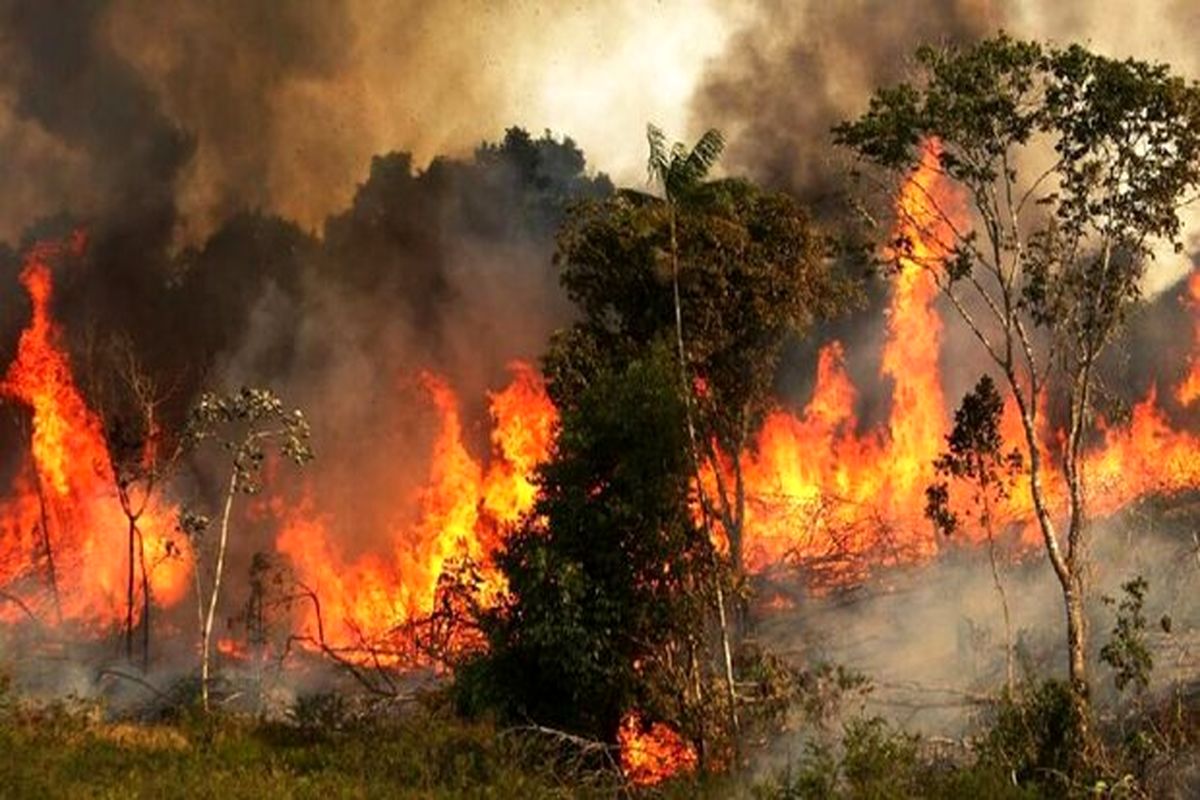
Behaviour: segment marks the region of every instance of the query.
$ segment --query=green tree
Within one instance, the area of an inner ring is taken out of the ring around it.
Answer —
[[[551,393],[560,407],[566,407],[599,369],[618,369],[660,344],[674,350],[687,436],[682,443],[692,472],[692,504],[701,511],[702,528],[709,539],[718,525],[728,544],[734,575],[742,574],[746,493],[740,457],[774,399],[772,389],[782,349],[789,336],[840,305],[848,293],[830,271],[823,240],[790,196],[764,191],[743,180],[707,180],[724,144],[720,133],[709,130],[692,149],[680,143],[668,147],[660,129],[648,127],[650,177],[662,196],[629,190],[576,206],[560,231],[556,256],[565,289],[584,316],[574,327],[557,335],[546,361]],[[739,728],[725,590],[718,584],[713,587],[720,628],[730,726]]]
[[[711,543],[697,529],[688,508],[691,478],[684,409],[668,349],[660,346],[618,370],[603,370],[564,412],[554,454],[539,472],[540,495],[534,510],[512,534],[495,560],[509,583],[505,602],[483,614],[481,624],[489,645],[485,655],[459,672],[461,690],[482,690],[484,703],[498,706],[511,718],[528,720],[613,743],[622,717],[633,708],[669,722],[702,744],[706,734],[701,720],[712,703],[702,650],[710,621]]]
[[[992,378],[985,374],[963,399],[955,414],[954,426],[946,438],[946,450],[935,460],[934,467],[940,479],[927,488],[926,514],[943,535],[950,536],[961,527],[960,514],[950,507],[950,481],[969,484],[977,514],[977,521],[987,537],[989,561],[994,585],[1000,600],[1005,631],[1006,687],[1011,696],[1015,689],[1015,654],[1009,602],[1002,578],[996,549],[994,504],[1008,496],[1013,476],[1021,467],[1022,459],[1018,450],[1005,451],[1000,426],[1004,403]]]
[[[1002,376],[1020,412],[1033,504],[1048,558],[1060,583],[1066,614],[1069,676],[1081,726],[1088,723],[1087,641],[1084,608],[1088,524],[1082,454],[1091,425],[1097,361],[1124,321],[1156,244],[1180,245],[1179,209],[1200,184],[1200,88],[1172,74],[1167,66],[1103,57],[1076,45],[1061,50],[1000,35],[964,48],[921,48],[917,53],[918,79],[876,92],[863,116],[835,128],[836,141],[856,153],[893,192],[930,146],[937,147],[939,172],[962,192],[971,213],[959,216],[944,199],[929,192],[917,210],[901,209],[918,226],[927,215],[949,231],[940,242],[952,257],[917,262],[927,270]],[[1058,507],[1046,492],[1047,468],[1041,456],[1039,398],[1051,386],[1066,394],[1064,435],[1055,455],[1067,488],[1065,507]],[[906,242],[896,242],[895,254],[918,258]]]
[[[223,495],[219,532],[206,603],[202,585],[201,535],[208,525],[208,519],[200,514],[186,512],[180,526],[192,537],[196,554],[194,574],[201,638],[201,693],[204,710],[209,711],[211,648],[212,632],[221,589],[234,500],[238,494],[254,495],[261,489],[261,474],[269,443],[274,443],[279,454],[299,466],[312,459],[313,454],[309,446],[310,428],[300,410],[286,411],[281,400],[268,390],[245,388],[228,396],[204,394],[190,412],[185,438],[191,448],[211,442],[230,455],[230,471]]]
[[[602,365],[627,362],[656,342],[670,343],[676,354],[690,432],[688,442],[697,472],[707,469],[715,476],[715,493],[701,492],[700,501],[728,538],[733,566],[740,571],[743,562],[745,489],[739,457],[774,400],[772,388],[783,347],[789,337],[842,305],[849,293],[830,268],[824,241],[795,202],[785,194],[764,191],[741,179],[704,180],[720,152],[721,137],[710,130],[691,151],[679,143],[667,150],[660,131],[650,127],[651,172],[665,194],[661,198],[630,190],[577,206],[560,231],[556,256],[565,289],[584,316],[573,328],[557,336],[546,364],[556,401],[569,403],[571,393],[587,383],[589,373]]]

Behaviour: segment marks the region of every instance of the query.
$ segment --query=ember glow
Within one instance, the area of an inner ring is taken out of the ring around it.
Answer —
[[[647,726],[640,715],[635,712],[627,715],[622,721],[618,734],[621,768],[627,778],[633,783],[639,785],[654,785],[674,776],[690,773],[697,768],[697,756],[693,748],[668,726],[658,721]]]
[[[75,382],[71,364],[63,346],[61,330],[51,316],[52,282],[50,260],[82,251],[84,240],[79,234],[67,243],[39,243],[26,253],[20,280],[31,301],[32,318],[19,339],[17,355],[0,384],[0,396],[26,410],[31,430],[29,456],[5,499],[0,499],[0,588],[42,621],[71,622],[96,631],[114,628],[125,620],[128,521],[120,509],[112,464],[99,417],[89,408]],[[177,511],[153,499],[138,526],[144,541],[152,601],[165,606],[177,602],[187,590],[191,565],[183,545],[173,536]],[[26,616],[15,601],[0,605],[0,620],[13,621]],[[135,599],[135,615],[141,607],[141,596]]]

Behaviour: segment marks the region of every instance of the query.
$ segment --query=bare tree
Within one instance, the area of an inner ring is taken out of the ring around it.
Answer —
[[[212,630],[220,595],[234,501],[238,494],[255,494],[260,490],[262,469],[269,445],[274,443],[280,455],[301,467],[314,457],[309,446],[310,430],[301,410],[285,411],[282,401],[268,390],[244,388],[235,394],[224,396],[205,394],[191,412],[185,437],[192,448],[210,441],[231,455],[230,473],[225,485],[210,587],[205,600],[202,588],[200,547],[196,547],[195,574],[201,642],[201,682],[202,702],[205,712],[209,710],[210,664]],[[208,527],[208,518],[189,512],[181,521],[181,526],[200,545],[202,532]]]

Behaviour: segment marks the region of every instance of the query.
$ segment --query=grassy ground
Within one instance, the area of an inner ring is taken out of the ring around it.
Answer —
[[[341,726],[265,723],[242,717],[187,714],[168,723],[102,722],[92,709],[59,707],[0,711],[0,798],[423,798],[613,798],[793,800],[836,797],[857,800],[967,797],[1029,799],[1069,796],[1110,797],[1188,797],[1193,781],[1160,783],[1163,793],[1128,791],[1113,783],[1098,793],[1095,784],[1081,785],[1072,793],[1050,785],[1014,787],[1009,770],[962,763],[955,765],[919,755],[915,739],[872,722],[850,728],[841,748],[775,763],[775,769],[734,779],[680,780],[673,784],[628,792],[613,772],[565,756],[563,745],[528,733],[500,732],[490,724],[466,722],[426,709]],[[1183,760],[1173,772],[1187,772]]]
[[[571,780],[546,764],[535,764],[529,743],[497,736],[489,726],[446,722],[422,715],[404,722],[362,727],[349,732],[327,733],[227,719],[211,722],[196,720],[157,726],[92,722],[76,714],[51,713],[11,719],[0,728],[0,796],[19,798],[95,797],[198,798],[544,798],[612,796],[612,788]]]

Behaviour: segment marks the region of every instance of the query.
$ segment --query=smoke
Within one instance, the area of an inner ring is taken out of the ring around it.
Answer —
[[[1185,78],[1200,79],[1200,58],[1189,33],[1200,23],[1200,9],[1186,0],[1157,0],[1149,4],[1133,2],[1101,3],[1086,0],[1049,4],[1016,0],[939,0],[935,4],[907,0],[891,3],[794,3],[760,0],[745,7],[743,27],[731,36],[721,56],[709,62],[692,102],[693,127],[718,127],[731,138],[725,165],[732,173],[745,173],[763,183],[792,191],[827,217],[844,211],[846,162],[830,143],[830,127],[863,112],[874,89],[910,78],[911,54],[922,44],[961,44],[1005,30],[1016,36],[1065,45],[1078,42],[1111,57],[1165,62]],[[1145,282],[1151,296],[1176,283],[1193,266],[1191,257],[1174,255],[1168,246],[1159,253]],[[1191,207],[1184,211],[1188,252],[1200,250],[1200,212]]]
[[[958,738],[987,713],[987,699],[1006,683],[1006,641],[1002,601],[1008,604],[1015,657],[1014,675],[1017,682],[1066,676],[1065,615],[1060,587],[1047,561],[1038,552],[1019,556],[1001,535],[997,542],[999,589],[985,547],[949,548],[935,563],[882,570],[867,584],[827,596],[802,598],[793,609],[768,615],[758,632],[765,642],[810,664],[823,662],[844,665],[865,675],[873,685],[863,711],[884,717],[912,731]],[[1151,692],[1170,691],[1181,677],[1180,664],[1186,663],[1187,634],[1200,620],[1196,591],[1200,578],[1200,559],[1190,534],[1196,522],[1196,506],[1184,503],[1169,512],[1159,509],[1133,511],[1098,523],[1092,530],[1089,615],[1091,680],[1096,699],[1106,703],[1117,700],[1111,670],[1099,659],[1099,650],[1110,638],[1116,610],[1102,598],[1122,599],[1122,584],[1141,575],[1150,583],[1144,611],[1148,624],[1145,635],[1157,665],[1151,676]],[[786,740],[778,745],[785,758],[802,750]],[[1159,625],[1168,617],[1173,635]]]
[[[130,199],[115,196],[96,171],[127,181],[137,174],[172,187],[179,212],[173,230],[177,243],[197,245],[233,212],[258,209],[280,214],[312,232],[350,202],[372,156],[394,150],[409,151],[420,168],[439,154],[466,156],[481,140],[510,125],[571,131],[594,157],[629,181],[640,175],[642,134],[647,119],[682,128],[692,84],[705,58],[716,55],[724,34],[720,5],[663,1],[652,6],[628,0],[545,9],[528,2],[337,0],[281,4],[265,0],[220,0],[198,4],[176,0],[84,0],[51,6],[27,0],[6,0],[0,75],[21,75],[16,81],[0,77],[0,141],[13,145],[9,165],[22,188],[0,200],[0,236],[13,236],[42,215],[64,209],[82,211]],[[184,152],[166,153],[146,114],[187,135],[187,163],[154,164],[144,158],[153,148],[177,160]],[[70,111],[65,121],[44,105]]]

